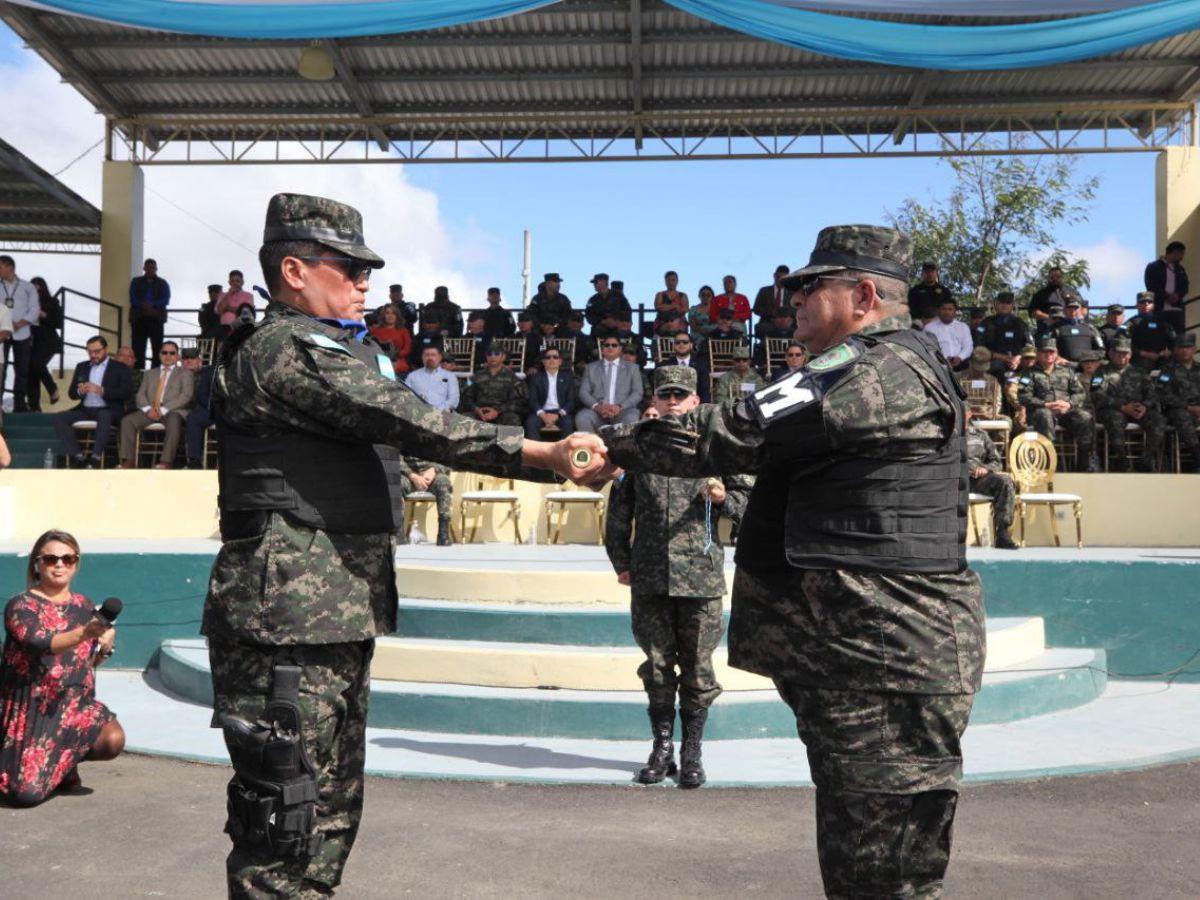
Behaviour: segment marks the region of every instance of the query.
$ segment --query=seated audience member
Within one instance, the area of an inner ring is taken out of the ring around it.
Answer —
[[[497,344],[488,349],[484,368],[476,372],[469,383],[461,392],[460,412],[473,418],[499,425],[523,425],[527,407],[525,384],[505,365],[506,351]]]
[[[686,318],[674,311],[660,315],[654,322],[653,331],[655,338],[672,337],[680,331],[686,332]]]
[[[990,374],[992,363],[992,353],[986,346],[980,345],[973,350],[966,369],[955,376],[969,396],[974,395],[970,401],[971,408],[975,410],[978,418],[993,419],[999,415],[1002,403],[1001,388],[1000,382]],[[980,395],[981,391],[986,391],[986,395]]]
[[[924,330],[938,340],[943,355],[952,369],[962,369],[974,348],[974,344],[971,330],[967,324],[957,319],[958,304],[951,298],[942,301],[937,310],[937,315],[925,324]]]
[[[436,323],[436,328],[432,329],[434,333],[438,333],[445,337],[460,337],[463,333],[463,323],[461,313],[461,307],[450,300],[448,286],[436,286],[433,301],[422,307],[419,314],[422,327],[428,322]]]
[[[970,491],[988,496],[992,502],[994,545],[1001,549],[1016,549],[1017,545],[1012,539],[1010,531],[1014,516],[1015,486],[1011,476],[1004,472],[1004,462],[995,444],[987,433],[973,423],[974,413],[968,406],[966,410],[966,449]]]
[[[1146,370],[1153,370],[1171,358],[1171,352],[1176,342],[1176,332],[1172,325],[1159,314],[1155,312],[1155,301],[1153,293],[1146,291],[1138,294],[1136,301],[1138,312],[1127,324],[1128,337],[1131,343],[1135,363]]]
[[[539,441],[543,429],[556,431],[553,439],[558,439],[572,433],[575,428],[573,412],[577,403],[575,380],[571,373],[562,368],[563,356],[557,348],[547,348],[541,355],[542,368],[527,379],[529,412],[525,420],[526,436]]]
[[[75,408],[55,414],[53,422],[57,436],[70,464],[77,467],[99,468],[112,428],[123,414],[126,402],[133,394],[132,376],[128,366],[108,356],[106,340],[101,336],[94,336],[85,343],[88,360],[77,364],[67,395],[80,402]],[[85,460],[77,441],[73,424],[82,421],[93,421],[97,423],[91,455]]]
[[[442,366],[443,358],[440,345],[430,345],[422,351],[422,366],[409,373],[406,379],[407,385],[428,404],[441,411],[456,411],[460,398],[458,379],[453,373]]]
[[[1026,411],[1020,399],[1020,389],[1022,385],[1022,379],[1036,363],[1036,348],[1032,345],[1027,345],[1021,349],[1017,356],[1017,364],[1015,369],[1006,376],[1002,385],[1002,412],[1013,420],[1014,428],[1026,428]]]
[[[736,340],[748,346],[749,339],[744,330],[737,329],[732,310],[722,309],[718,315],[713,327],[710,331],[709,338],[717,340]],[[697,342],[697,347],[702,347],[704,342]]]
[[[1129,337],[1128,327],[1125,321],[1125,311],[1123,305],[1113,303],[1106,308],[1106,319],[1104,324],[1098,328],[1106,347],[1119,337]]]
[[[969,320],[968,324],[971,331],[973,341],[976,346],[980,346],[984,344],[986,336],[986,329],[983,324],[987,312],[984,307],[972,307],[969,311]]]
[[[736,330],[744,332],[747,328],[751,313],[751,307],[748,298],[736,290],[737,281],[734,275],[726,275],[723,279],[723,286],[724,292],[713,299],[710,312],[718,317],[723,310],[731,311]]]
[[[716,315],[711,305],[714,299],[714,290],[708,285],[703,285],[698,292],[698,303],[687,312],[687,327],[690,332],[702,338],[707,338],[714,327]]]
[[[607,337],[600,344],[601,358],[586,367],[579,391],[580,407],[575,417],[576,430],[594,433],[602,424],[623,424],[635,422],[639,419],[638,405],[644,396],[641,375],[637,367],[621,359],[622,345],[615,337]]]
[[[708,363],[696,350],[691,337],[686,331],[681,330],[675,334],[672,344],[672,354],[664,357],[659,363],[659,367],[676,365],[690,367],[697,371],[698,388],[697,392],[704,404],[710,402],[711,392],[711,386]]]
[[[1078,467],[1080,471],[1097,472],[1097,462],[1093,453],[1095,440],[1095,419],[1084,407],[1088,389],[1080,383],[1074,370],[1059,360],[1056,339],[1051,333],[1038,338],[1034,365],[1017,373],[1019,403],[1025,408],[1026,425],[1053,442],[1056,426],[1060,425],[1075,443],[1079,454]]]
[[[408,354],[409,372],[414,371],[422,367],[425,350],[431,347],[437,348],[440,355],[444,354],[444,338],[440,331],[440,323],[436,318],[424,319],[420,322],[418,333],[412,338],[412,348]]]
[[[1129,468],[1126,449],[1126,425],[1132,423],[1139,425],[1143,433],[1143,452],[1135,464],[1139,472],[1155,472],[1165,435],[1165,424],[1159,405],[1158,393],[1151,375],[1145,368],[1130,365],[1133,347],[1128,339],[1118,338],[1108,350],[1109,363],[1101,367],[1084,386],[1086,391],[1090,386],[1090,396],[1097,423],[1104,427],[1109,457],[1109,472],[1127,472]]]
[[[466,333],[464,337],[472,339],[475,344],[474,355],[474,370],[479,371],[485,364],[488,349],[493,337],[486,331],[486,322],[482,312],[474,311],[468,314]]]
[[[712,402],[719,404],[737,400],[764,387],[766,382],[750,365],[750,352],[748,346],[739,346],[733,351],[734,367],[721,375],[717,382]]]
[[[795,310],[790,307],[776,310],[776,314],[772,319],[759,322],[756,330],[760,336],[752,358],[754,366],[769,379],[775,374],[769,371],[767,352],[768,340],[780,340],[793,341],[796,329]]]
[[[489,307],[481,312],[484,323],[484,330],[490,338],[504,338],[511,337],[515,330],[512,314],[501,306],[501,290],[497,287],[491,287],[487,289],[486,301]]]
[[[121,468],[134,468],[136,464],[136,441],[138,433],[153,423],[160,422],[165,428],[162,453],[155,465],[156,469],[171,469],[185,420],[194,398],[195,388],[193,373],[179,363],[179,348],[175,342],[167,340],[160,347],[160,365],[146,372],[136,398],[136,408],[122,419],[119,434],[119,454]]]
[[[243,272],[237,270],[233,270],[229,273],[228,280],[229,289],[221,293],[218,298],[215,309],[219,317],[219,321],[226,335],[233,330],[238,321],[242,308],[248,306],[253,312],[254,308],[254,295],[243,288],[244,280]]]
[[[994,298],[994,314],[984,319],[979,326],[982,330],[982,342],[992,353],[991,373],[999,378],[1003,378],[1017,369],[1021,350],[1029,343],[1030,333],[1027,324],[1015,314],[1015,299],[1012,291],[999,291]],[[980,332],[976,331],[976,347],[980,344]]]
[[[641,374],[643,393],[643,397],[638,405],[639,411],[644,412],[647,408],[651,408],[653,403],[652,372],[645,368],[646,357],[639,342],[630,341],[622,344],[621,358],[626,362],[636,366]]]
[[[1167,423],[1176,430],[1181,448],[1190,457],[1192,473],[1200,473],[1200,436],[1196,430],[1200,425],[1200,367],[1195,364],[1197,340],[1195,332],[1188,332],[1180,336],[1173,351],[1173,360],[1161,368],[1157,383],[1159,398]]]
[[[403,375],[410,371],[411,367],[408,357],[412,351],[412,337],[408,329],[401,324],[400,316],[395,306],[389,303],[384,305],[377,311],[375,324],[369,329],[372,336],[382,345],[392,362],[394,372],[398,375]]]
[[[673,271],[667,271],[664,275],[665,289],[656,293],[654,300],[654,307],[659,319],[669,319],[673,320],[677,317],[686,317],[689,310],[689,301],[686,293],[678,290],[679,275]]]
[[[81,788],[78,766],[83,760],[112,760],[124,750],[125,734],[114,714],[95,698],[95,669],[113,654],[116,629],[96,614],[91,601],[70,589],[80,560],[79,543],[68,532],[47,531],[35,541],[27,566],[27,588],[8,601],[3,614],[6,634],[0,671],[0,796],[17,805],[30,806],[43,802],[55,791],[68,792]]]
[[[123,412],[127,413],[133,411],[136,407],[136,396],[141,386],[145,371],[135,367],[136,359],[132,347],[125,345],[118,348],[113,356],[116,361],[121,363],[129,368],[131,377],[131,392],[124,405]]]
[[[784,355],[784,366],[767,376],[771,382],[798,370],[808,363],[808,355],[806,347],[800,343],[794,341],[787,346]]]
[[[187,348],[182,351],[183,365],[193,373],[195,389],[193,408],[188,412],[185,424],[185,445],[188,469],[202,469],[204,461],[204,438],[207,428],[213,421],[211,410],[211,399],[212,385],[216,372],[215,365],[201,366],[197,348]]]
[[[1084,350],[1105,350],[1105,343],[1099,331],[1087,321],[1087,310],[1082,300],[1077,297],[1067,301],[1064,311],[1066,316],[1063,321],[1055,330],[1060,358],[1077,364]]]
[[[400,456],[399,463],[402,478],[401,491],[403,496],[418,491],[426,491],[433,494],[436,500],[438,529],[436,541],[438,546],[448,546],[453,544],[450,527],[452,512],[453,490],[449,470],[446,466],[414,457]],[[403,511],[399,510],[396,516],[396,522],[402,522]]]

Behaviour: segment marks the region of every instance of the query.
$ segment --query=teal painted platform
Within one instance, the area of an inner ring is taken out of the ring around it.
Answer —
[[[4,436],[13,457],[12,468],[43,468],[45,459],[45,451],[49,448],[56,461],[61,452],[53,426],[53,414],[24,413],[26,414],[5,414],[4,419]]]

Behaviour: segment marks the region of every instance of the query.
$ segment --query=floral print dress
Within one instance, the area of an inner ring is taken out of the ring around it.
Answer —
[[[85,596],[72,593],[62,605],[29,590],[12,598],[5,607],[4,620],[6,635],[0,672],[0,795],[16,803],[29,804],[43,801],[90,750],[104,725],[116,717],[95,698],[95,677],[91,661],[92,641],[84,641],[75,647],[55,654],[49,651],[53,636],[88,624],[95,610]]]

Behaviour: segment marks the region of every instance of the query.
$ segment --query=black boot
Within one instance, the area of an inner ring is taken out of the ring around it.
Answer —
[[[453,543],[450,530],[450,522],[449,518],[439,518],[438,523],[437,546],[451,546]]]
[[[704,728],[708,713],[707,709],[688,711],[681,709],[680,714],[683,727],[683,740],[680,755],[680,768],[678,782],[680,788],[697,788],[705,783],[706,777],[701,758],[701,748]]]
[[[653,740],[653,747],[647,763],[635,776],[635,782],[642,784],[660,784],[666,776],[675,776],[677,769],[674,759],[673,737],[675,714],[675,707],[652,707],[648,710],[652,728]]]
[[[1013,540],[1009,528],[1001,529],[996,532],[994,544],[996,548],[1009,550],[1018,549],[1018,544]]]

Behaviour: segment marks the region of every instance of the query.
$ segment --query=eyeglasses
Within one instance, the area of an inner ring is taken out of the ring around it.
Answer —
[[[301,256],[296,258],[309,262],[343,263],[337,267],[342,270],[348,280],[355,284],[365,280],[369,280],[372,269],[371,265],[358,259],[341,256]]]
[[[687,346],[691,344],[691,341],[687,339],[682,339],[680,340],[676,340],[673,342],[675,346]]]
[[[602,347],[607,349],[620,348],[621,345],[618,343],[614,343],[606,342],[601,345]]]
[[[558,360],[562,358],[559,354],[547,354],[543,356],[543,360]]]
[[[690,391],[683,389],[663,389],[656,392],[656,396],[664,398],[683,399],[688,397],[691,393]]]
[[[801,358],[805,355],[800,352],[788,352],[786,355],[787,358]]]
[[[42,554],[39,558],[42,565],[48,567],[54,567],[60,562],[66,566],[71,567],[75,566],[79,560],[79,556],[75,554],[53,555],[55,554]]]

